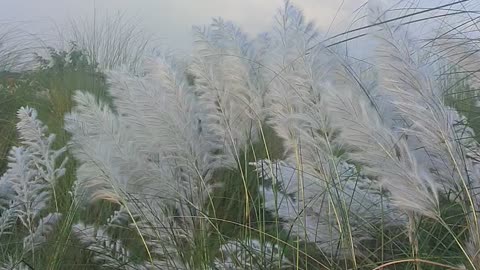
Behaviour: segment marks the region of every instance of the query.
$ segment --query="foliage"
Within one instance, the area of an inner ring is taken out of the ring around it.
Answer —
[[[0,255],[6,267],[34,266],[61,269],[64,263],[83,269],[349,269],[419,268],[480,269],[479,180],[479,150],[473,89],[478,82],[475,76],[459,77],[479,65],[470,52],[478,53],[467,37],[441,35],[430,41],[412,39],[406,25],[384,9],[383,4],[371,0],[367,15],[370,21],[369,37],[375,40],[374,65],[367,68],[338,48],[317,42],[321,35],[303,16],[301,12],[287,1],[277,13],[272,31],[251,39],[232,23],[216,18],[210,26],[193,28],[196,40],[191,58],[187,59],[164,53],[143,62],[131,61],[133,66],[104,71],[109,92],[101,93],[104,83],[90,52],[86,55],[74,45],[69,52],[49,50],[50,60],[39,57],[37,70],[20,75],[44,90],[44,102],[52,105],[53,111],[45,115],[51,130],[69,132],[58,141],[38,119],[36,111],[28,107],[18,109],[20,146],[13,146],[9,156],[9,168],[0,180],[0,236],[7,244]],[[76,78],[86,84],[84,91],[57,87],[74,82]],[[67,155],[77,163],[67,163]]]
[[[71,48],[67,51],[58,51],[52,48],[48,48],[48,57],[43,57],[37,54],[35,58],[36,65],[35,69],[22,72],[6,72],[0,73],[0,133],[2,137],[0,141],[0,172],[4,172],[7,164],[6,156],[11,146],[17,144],[17,137],[15,133],[15,119],[17,110],[22,106],[33,106],[39,111],[39,117],[43,119],[53,132],[58,134],[57,146],[65,145],[67,137],[63,129],[63,115],[70,110],[72,105],[71,94],[74,90],[81,88],[90,91],[99,97],[104,97],[105,82],[103,75],[97,71],[95,63],[90,64],[84,53],[73,43]]]

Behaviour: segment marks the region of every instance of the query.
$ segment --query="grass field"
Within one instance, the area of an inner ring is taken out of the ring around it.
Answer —
[[[66,48],[41,48],[30,60],[32,69],[13,69],[28,48],[5,45],[0,41],[0,174],[0,269],[450,269],[480,269],[480,154],[479,150],[480,116],[478,68],[480,61],[476,12],[463,2],[450,2],[430,9],[392,8],[372,0],[364,8],[369,25],[335,36],[325,36],[303,17],[302,12],[288,1],[278,9],[271,31],[252,39],[233,23],[215,18],[210,25],[192,29],[196,40],[189,56],[158,52],[139,27],[125,23],[123,17],[107,18],[95,33],[74,24],[71,45]],[[416,37],[415,25],[429,23],[424,14],[441,21],[429,37]],[[347,53],[351,41],[370,50],[369,58],[361,60]]]

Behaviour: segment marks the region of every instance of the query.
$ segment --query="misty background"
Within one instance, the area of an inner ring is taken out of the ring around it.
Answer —
[[[0,0],[2,7],[0,11],[0,23],[14,25],[27,33],[39,37],[48,45],[57,47],[60,40],[59,33],[65,33],[72,21],[87,22],[91,23],[104,17],[119,14],[144,28],[146,33],[152,36],[160,46],[176,50],[185,51],[191,47],[192,41],[191,29],[193,25],[205,25],[210,23],[213,17],[221,17],[237,24],[251,37],[268,29],[272,25],[276,11],[282,6],[283,0],[134,0]],[[307,19],[313,21],[319,30],[327,36],[365,25],[364,13],[366,0],[296,0],[291,2],[302,9]],[[408,1],[403,1],[400,8],[408,8],[414,11],[451,2],[451,0],[414,0],[410,6]],[[396,7],[397,1],[389,1],[391,6]],[[425,27],[429,23],[422,23],[420,28],[416,32]],[[478,6],[479,1],[474,0],[473,4]]]

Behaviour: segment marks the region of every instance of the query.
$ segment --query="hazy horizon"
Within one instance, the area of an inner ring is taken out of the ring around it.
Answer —
[[[192,26],[199,25],[208,25],[215,18],[220,17],[237,25],[251,38],[260,33],[269,30],[274,23],[274,17],[278,9],[282,7],[284,0],[265,0],[261,1],[251,0],[207,0],[201,1],[175,0],[140,0],[136,1],[122,0],[87,0],[83,1],[71,0],[62,1],[58,0],[19,0],[15,1],[6,1],[0,11],[0,25],[14,25],[41,41],[45,45],[63,49],[71,39],[69,25],[72,21],[92,23],[94,17],[99,21],[108,16],[114,15],[119,13],[139,27],[153,40],[156,47],[185,53],[191,49],[193,41]],[[294,0],[290,2],[302,10],[307,20],[313,22],[318,30],[327,37],[366,24],[365,11],[366,0]],[[387,0],[376,0],[389,3],[385,5],[394,8],[409,8],[409,14],[427,7],[433,7],[452,2],[449,0],[422,0],[412,6],[409,1]],[[422,36],[430,26],[433,20],[414,24],[415,29],[414,34]],[[358,46],[351,46],[349,50],[363,53],[369,49],[368,41],[362,40]],[[340,37],[334,41],[346,39],[366,31]],[[435,15],[430,12],[414,19]],[[439,12],[450,12],[447,9]]]
[[[26,25],[26,29],[29,33],[47,36],[51,34],[55,35],[55,28],[61,29],[72,20],[91,20],[96,15],[97,17],[118,12],[136,20],[145,30],[153,35],[158,39],[160,44],[177,49],[188,49],[192,43],[191,30],[192,25],[204,25],[210,23],[212,18],[219,17],[235,22],[248,34],[252,36],[269,29],[273,22],[273,17],[278,9],[282,6],[283,0],[265,0],[261,1],[249,0],[242,1],[234,0],[215,0],[195,1],[179,0],[175,1],[161,0],[157,1],[145,0],[134,1],[122,0],[97,0],[75,1],[44,0],[40,1],[28,0],[19,0],[15,1],[6,1],[0,11],[0,22],[17,22]],[[302,9],[307,19],[312,20],[320,31],[334,33],[346,30],[353,23],[359,24],[358,10],[365,4],[366,0],[296,0],[291,2]],[[425,4],[433,3],[438,4],[446,1],[425,0]]]

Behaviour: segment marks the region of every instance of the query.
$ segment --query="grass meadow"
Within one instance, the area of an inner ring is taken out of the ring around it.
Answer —
[[[367,25],[334,35],[322,33],[289,0],[280,5],[268,32],[252,37],[228,19],[214,18],[210,25],[193,27],[194,41],[191,52],[183,54],[159,50],[143,28],[122,15],[103,18],[95,24],[73,20],[63,48],[40,46],[9,24],[0,25],[0,232],[0,269],[219,269],[424,269],[480,269],[480,79],[479,6],[475,1],[445,1],[429,8],[415,8],[415,1],[400,1],[394,5],[370,0],[358,12]],[[367,56],[361,59],[350,52],[351,45],[364,48]],[[432,29],[420,37],[416,30],[426,25]]]

